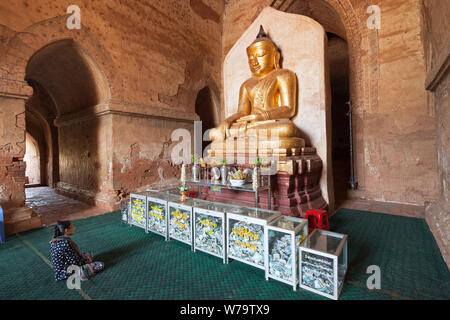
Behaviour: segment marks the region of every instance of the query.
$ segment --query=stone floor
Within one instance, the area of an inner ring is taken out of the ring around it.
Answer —
[[[57,220],[73,220],[85,218],[102,214],[107,212],[103,209],[92,206],[77,200],[66,197],[58,194],[51,187],[33,187],[29,188],[25,188],[26,196],[26,205],[38,214],[42,216],[42,222],[44,226],[55,224]]]
[[[345,208],[350,209],[367,211],[376,212],[409,217],[420,218],[425,219],[425,211],[424,206],[420,206],[404,204],[392,203],[375,201],[365,200],[345,200],[340,202],[339,206],[336,211],[341,208]]]

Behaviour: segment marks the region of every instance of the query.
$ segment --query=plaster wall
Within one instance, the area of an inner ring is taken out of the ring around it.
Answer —
[[[21,99],[4,97],[0,97],[0,155],[0,204],[5,208],[23,206],[25,201],[24,185],[26,180],[25,177],[25,163],[23,160],[25,148],[25,101]]]
[[[113,190],[120,190],[119,197],[123,197],[132,191],[149,189],[154,189],[174,183],[180,176],[181,164],[175,164],[172,158],[173,148],[179,143],[178,137],[172,138],[172,133],[178,129],[184,129],[188,136],[193,137],[193,126],[190,121],[178,121],[167,119],[158,119],[145,116],[137,117],[129,115],[113,115],[113,132],[112,136],[113,144],[112,158],[113,178]],[[191,144],[191,149],[186,151],[190,162],[190,155],[193,151],[193,144]]]
[[[56,190],[60,192],[77,198],[98,206],[103,206],[107,208],[114,202],[114,198],[110,195],[112,175],[110,164],[112,148],[111,149],[112,125],[111,116],[106,116],[66,125],[60,123],[59,130],[59,160],[60,180],[57,184]]]

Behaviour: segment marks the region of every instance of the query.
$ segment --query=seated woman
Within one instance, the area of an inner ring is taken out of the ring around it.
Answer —
[[[58,281],[66,279],[71,275],[67,273],[67,268],[72,265],[80,266],[80,271],[79,275],[82,280],[88,280],[93,275],[104,269],[104,262],[93,262],[93,257],[92,253],[82,253],[77,245],[73,242],[69,236],[73,235],[75,232],[75,226],[69,221],[58,221],[55,227],[54,237],[50,242],[51,247],[50,250],[52,263],[55,275],[55,280]]]

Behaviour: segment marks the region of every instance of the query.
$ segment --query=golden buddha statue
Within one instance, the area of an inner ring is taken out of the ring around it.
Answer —
[[[248,61],[252,76],[241,85],[239,96],[238,111],[223,121],[218,127],[211,130],[210,137],[212,142],[210,152],[211,156],[230,154],[254,154],[258,153],[283,154],[289,155],[294,151],[304,147],[304,141],[300,136],[301,132],[291,120],[296,115],[297,81],[295,73],[290,70],[280,68],[280,54],[277,48],[270,38],[266,35],[261,25],[257,38],[247,49]]]

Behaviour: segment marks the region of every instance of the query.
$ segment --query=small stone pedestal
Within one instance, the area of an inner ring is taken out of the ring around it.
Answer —
[[[317,154],[312,154],[304,155],[281,157],[278,163],[278,169],[276,175],[271,176],[271,209],[279,211],[285,215],[299,217],[305,217],[306,211],[312,208],[328,210],[328,205],[322,196],[320,185],[320,180],[322,169],[322,162],[320,158]],[[202,187],[202,198],[209,201],[219,202],[223,202],[245,206],[254,207],[255,203],[254,193],[250,192],[222,189],[220,194],[213,192],[207,187]],[[258,207],[267,209],[268,200],[268,191],[260,191],[259,198]]]

